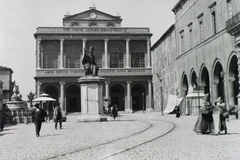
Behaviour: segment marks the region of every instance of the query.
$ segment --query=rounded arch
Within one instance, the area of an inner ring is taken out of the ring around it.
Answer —
[[[113,23],[109,22],[106,24],[106,27],[114,27],[115,25]]]
[[[48,44],[44,44],[41,49],[42,55],[43,53],[43,58],[40,60],[42,64],[42,68],[57,68],[58,66],[58,58],[59,46],[53,43],[46,43]]]
[[[104,49],[102,44],[101,46],[101,43],[94,42],[90,42],[87,46],[88,49],[91,45],[92,46],[94,47],[94,55],[97,62],[97,66],[100,68],[104,67],[103,66],[102,63],[103,65],[103,59]]]
[[[210,79],[208,70],[205,65],[203,65],[200,71],[200,88],[204,88],[203,89],[204,94],[209,93],[210,93],[210,90],[209,77]]]
[[[196,73],[194,69],[192,69],[190,74],[191,80],[190,79],[191,84],[190,82],[191,86],[192,87],[190,87],[192,91],[197,90],[197,85],[198,87],[197,81],[197,77]]]
[[[73,22],[69,25],[72,26],[79,26],[81,25],[77,22]]]
[[[131,90],[132,100],[132,107],[133,111],[144,110],[146,110],[146,90],[144,86],[145,85],[140,84],[137,84],[133,85],[133,86]]]
[[[132,45],[130,49],[130,52],[141,52],[145,51],[145,48],[142,43],[136,43]]]
[[[219,97],[221,96],[224,100],[225,102],[224,87],[224,83],[223,78],[224,80],[224,74],[222,64],[217,60],[216,60],[213,66],[213,76],[212,74],[213,80],[212,78],[213,84],[213,89],[212,94],[213,100],[215,100]]]
[[[123,68],[124,66],[124,47],[120,44],[122,43],[114,43],[109,46],[110,64],[110,68]]]
[[[229,105],[238,105],[238,99],[237,97],[239,93],[239,85],[238,68],[238,61],[237,56],[235,52],[233,52],[230,57],[228,62],[229,62],[228,64],[227,71],[229,80],[226,82],[228,82],[227,86],[228,84],[228,95],[229,99],[228,101]]]
[[[55,99],[56,100],[55,102],[51,102],[43,103],[43,109],[48,111],[49,113],[48,112],[49,116],[49,117],[51,120],[53,116],[54,104],[57,103],[58,103],[59,91],[57,87],[53,85],[47,85],[47,86],[43,88],[43,92],[48,94],[49,96],[50,97]]]
[[[188,84],[188,80],[187,76],[185,72],[184,71],[182,75],[181,86],[181,92],[182,90],[181,94],[183,98],[184,97],[188,94],[188,89],[189,85]]]
[[[120,111],[124,111],[125,109],[124,90],[123,86],[119,84],[113,84],[115,85],[111,86],[110,92],[111,100],[111,104],[116,104],[118,106],[118,110]]]
[[[65,61],[66,61],[64,65],[65,68],[80,68],[80,56],[79,51],[83,50],[81,46],[76,43],[78,42],[71,42],[70,40],[70,43],[65,43],[64,48],[64,55],[66,59]]]
[[[94,27],[98,26],[98,24],[94,22],[90,22],[88,25],[88,27]]]
[[[81,112],[81,105],[79,104],[81,104],[80,100],[81,102],[80,97],[81,97],[80,94],[80,87],[77,85],[71,85],[67,87],[66,92],[66,111],[69,112]]]

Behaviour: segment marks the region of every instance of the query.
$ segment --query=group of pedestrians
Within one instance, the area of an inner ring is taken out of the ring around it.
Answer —
[[[35,108],[32,112],[32,121],[34,122],[35,126],[36,136],[38,137],[40,136],[40,132],[42,124],[42,122],[46,122],[45,121],[46,112],[41,108],[40,109],[40,105],[41,104],[37,103],[33,106],[35,106]],[[55,129],[57,129],[58,122],[60,125],[60,130],[62,127],[62,114],[60,106],[59,108],[59,103],[56,105],[55,106],[54,111],[53,116],[54,114]]]
[[[198,133],[207,134],[214,133],[214,128],[215,130],[214,123],[213,115],[213,110],[216,106],[219,110],[219,117],[218,130],[218,134],[221,134],[222,131],[225,131],[225,134],[227,134],[226,117],[227,119],[229,115],[229,111],[227,109],[226,105],[223,101],[223,99],[224,98],[220,97],[215,101],[215,105],[213,105],[210,101],[210,94],[206,94],[204,98],[203,99],[203,106],[200,107],[199,111],[199,115],[194,127],[193,131],[197,132]]]

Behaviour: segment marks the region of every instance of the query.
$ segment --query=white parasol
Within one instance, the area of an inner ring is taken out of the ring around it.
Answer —
[[[49,96],[48,94],[44,93],[40,95],[41,96],[33,100],[33,102],[41,102],[52,101],[56,101],[56,100],[50,97]]]
[[[41,97],[34,99],[33,102],[37,102],[46,101],[57,101],[55,99],[48,97]]]

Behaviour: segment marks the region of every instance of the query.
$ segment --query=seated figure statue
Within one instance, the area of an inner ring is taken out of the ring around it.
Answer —
[[[85,75],[88,76],[97,76],[98,74],[98,67],[96,63],[95,56],[93,55],[94,51],[94,47],[92,46],[89,47],[89,51],[88,54],[85,48],[84,51],[84,56],[82,62],[83,65],[85,70]]]

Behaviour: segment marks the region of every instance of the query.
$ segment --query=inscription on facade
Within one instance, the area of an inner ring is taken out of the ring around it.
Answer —
[[[148,69],[145,68],[141,69],[101,69],[99,70],[100,76],[115,75],[121,76],[138,75],[151,75],[151,69]],[[38,77],[39,76],[49,76],[50,73],[51,75],[52,76],[79,76],[84,75],[85,71],[83,69],[75,70],[69,70],[65,69],[67,70],[40,70],[36,71]]]

